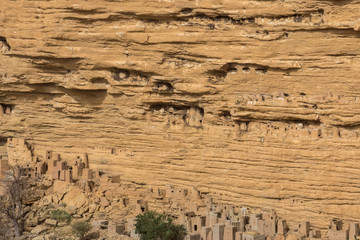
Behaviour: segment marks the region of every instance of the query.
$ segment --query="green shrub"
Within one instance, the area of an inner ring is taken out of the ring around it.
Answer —
[[[84,239],[86,235],[91,229],[92,228],[90,223],[86,221],[77,221],[71,225],[72,229],[72,232],[77,236],[81,238],[79,239]]]
[[[63,210],[55,210],[51,211],[51,215],[50,218],[58,221],[59,222],[65,222],[70,223],[71,219],[71,215],[65,211]]]
[[[141,240],[177,240],[181,239],[187,233],[183,225],[175,225],[172,219],[164,214],[161,214],[154,211],[149,211],[144,213],[137,216],[136,219],[135,229],[135,233],[140,234]]]

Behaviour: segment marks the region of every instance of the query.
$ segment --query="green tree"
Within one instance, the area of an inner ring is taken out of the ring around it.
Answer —
[[[186,231],[183,225],[177,225],[173,223],[173,219],[163,214],[158,213],[154,211],[148,211],[142,214],[141,214],[136,217],[135,233],[140,234],[142,240],[181,240],[186,233]]]
[[[91,229],[92,228],[90,223],[86,221],[77,221],[71,225],[73,233],[77,236],[80,237],[81,240],[85,238],[86,235]]]

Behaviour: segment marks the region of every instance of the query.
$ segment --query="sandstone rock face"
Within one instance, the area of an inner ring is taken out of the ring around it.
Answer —
[[[279,215],[293,221],[310,220],[315,226],[324,227],[331,217],[359,220],[360,202],[359,183],[360,169],[358,165],[360,138],[360,90],[358,82],[360,63],[359,2],[355,0],[264,1],[194,0],[174,0],[24,1],[1,0],[0,5],[0,85],[1,145],[5,144],[5,137],[23,137],[34,145],[33,154],[42,158],[46,149],[51,149],[70,157],[83,152],[88,153],[91,168],[119,174],[123,180],[162,186],[167,183],[183,186],[196,186],[224,201],[252,207],[276,210]],[[15,154],[16,148],[11,148],[14,156],[28,155],[26,150]]]
[[[69,188],[68,193],[66,193],[63,199],[63,202],[67,205],[65,206],[71,207],[80,208],[87,203],[86,195],[77,188],[72,186],[70,187]]]

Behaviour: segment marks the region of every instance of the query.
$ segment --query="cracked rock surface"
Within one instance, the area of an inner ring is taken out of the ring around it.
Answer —
[[[310,220],[316,227],[325,227],[332,216],[348,220],[359,220],[360,202],[360,169],[359,164],[360,148],[360,89],[359,85],[360,65],[360,0],[272,0],[268,1],[254,0],[235,1],[223,0],[111,0],[89,1],[44,0],[24,1],[0,0],[0,141],[3,146],[7,137],[22,137],[34,144],[34,154],[41,157],[48,148],[66,155],[88,152],[91,168],[120,174],[124,180],[160,186],[168,183],[181,186],[197,186],[202,192],[209,192],[222,201],[253,207],[276,210],[279,216],[292,221]]]

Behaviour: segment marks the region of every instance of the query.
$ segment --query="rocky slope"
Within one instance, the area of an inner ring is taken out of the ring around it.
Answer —
[[[35,155],[43,156],[45,149],[52,149],[67,155],[88,152],[91,167],[123,175],[121,179],[160,186],[167,183],[183,186],[198,186],[200,190],[214,194],[221,200],[251,207],[273,209],[291,221],[310,220],[315,226],[324,227],[332,216],[359,221],[360,201],[360,168],[358,164],[360,140],[360,89],[358,83],[360,61],[359,0],[266,0],[239,1],[217,0],[81,0],[77,1],[53,0],[20,1],[2,0],[0,4],[0,99],[2,106],[0,132],[2,145],[8,137],[23,137],[33,144]]]

